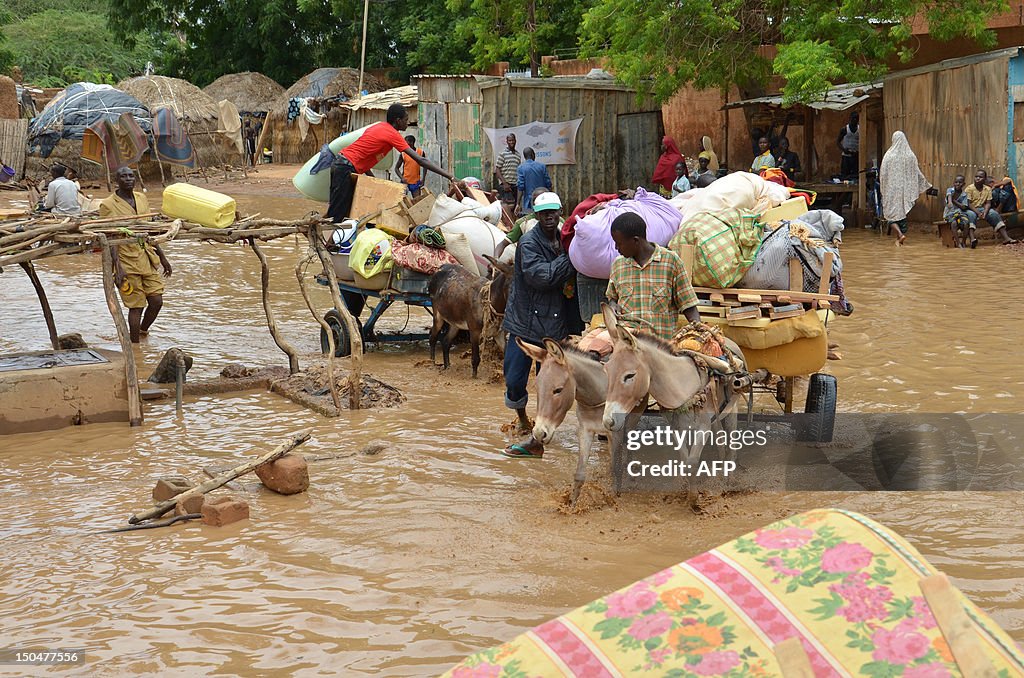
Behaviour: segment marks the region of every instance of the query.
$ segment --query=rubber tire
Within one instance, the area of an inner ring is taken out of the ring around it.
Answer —
[[[324,320],[333,331],[335,343],[335,357],[348,357],[351,353],[351,347],[348,329],[339,311],[335,309],[331,309],[324,315]],[[321,326],[320,337],[321,352],[326,355],[330,349],[327,333]],[[364,329],[360,320],[357,316],[355,320],[361,335]]]
[[[804,415],[797,432],[797,440],[803,442],[813,442],[824,443],[831,442],[833,438],[837,403],[837,379],[832,375],[819,373],[811,374],[805,405]]]

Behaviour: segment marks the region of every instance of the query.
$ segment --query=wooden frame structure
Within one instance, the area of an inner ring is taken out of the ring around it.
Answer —
[[[334,336],[315,308],[309,294],[305,271],[311,261],[319,259],[332,286],[334,301],[348,328],[351,342],[349,382],[349,409],[360,409],[362,361],[362,342],[355,320],[340,298],[333,265],[320,231],[322,218],[313,212],[303,219],[294,221],[248,218],[239,220],[228,228],[210,228],[180,220],[146,221],[153,214],[96,219],[59,220],[50,216],[16,221],[0,222],[0,274],[7,266],[19,265],[28,275],[36,292],[52,346],[59,351],[56,324],[45,291],[35,269],[35,262],[52,257],[84,254],[97,248],[101,250],[104,296],[115,326],[125,360],[130,426],[139,426],[144,422],[137,368],[128,333],[128,329],[114,285],[114,264],[110,246],[142,241],[157,245],[185,239],[229,244],[243,241],[249,244],[260,263],[263,306],[269,330],[275,342],[288,357],[290,373],[294,374],[300,370],[296,350],[280,334],[268,297],[269,271],[267,260],[258,243],[294,235],[307,237],[309,248],[295,266],[296,277],[308,308],[321,327],[326,329],[331,350],[327,359],[327,372],[331,395],[336,409],[341,411],[341,403],[334,377]]]

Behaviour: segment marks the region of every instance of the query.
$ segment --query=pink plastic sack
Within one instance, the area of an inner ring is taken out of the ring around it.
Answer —
[[[634,212],[643,217],[647,225],[647,240],[663,246],[667,245],[680,226],[682,214],[664,198],[638,187],[633,200],[616,199],[608,203],[606,209],[580,218],[577,223],[574,237],[569,248],[569,257],[576,270],[587,276],[606,280],[610,275],[612,264],[618,255],[610,233],[610,227],[615,218],[626,212]]]

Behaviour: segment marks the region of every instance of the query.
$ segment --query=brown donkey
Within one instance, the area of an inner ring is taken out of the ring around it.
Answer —
[[[537,415],[533,435],[537,441],[546,444],[552,440],[555,430],[563,421],[572,404],[576,403],[577,427],[579,452],[571,497],[571,506],[575,506],[586,478],[586,466],[595,437],[603,431],[603,416],[607,382],[603,365],[588,354],[562,346],[550,338],[544,339],[544,349],[516,339],[517,343],[528,356],[541,364],[537,378]]]
[[[459,330],[468,330],[472,346],[472,376],[476,379],[480,360],[480,347],[486,324],[490,330],[496,323],[499,334],[501,320],[504,314],[512,278],[512,267],[484,254],[492,266],[492,279],[475,275],[461,265],[447,264],[429,278],[428,287],[432,305],[433,321],[429,341],[432,362],[435,361],[437,338],[446,322],[449,329],[442,338],[443,366],[446,370],[450,365],[450,350],[451,344]]]

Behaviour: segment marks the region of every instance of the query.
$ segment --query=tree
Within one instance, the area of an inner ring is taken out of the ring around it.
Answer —
[[[470,70],[473,63],[464,41],[456,38],[459,22],[467,18],[467,12],[456,13],[448,9],[445,0],[426,0],[405,7],[406,11],[399,16],[400,28],[397,48],[400,65],[399,72],[403,80],[413,73],[464,73]]]
[[[907,62],[914,53],[909,43],[911,20],[921,15],[928,20],[931,34],[942,40],[966,35],[984,46],[994,45],[994,35],[985,28],[988,18],[1007,9],[1006,0],[732,0],[672,0],[667,3],[638,3],[632,0],[596,0],[580,27],[585,54],[606,56],[619,78],[662,102],[688,83],[700,88],[737,85],[745,97],[762,94],[772,72],[785,78],[783,93],[789,101],[814,99],[839,80],[857,82],[874,78],[884,73],[891,58]],[[769,58],[765,45],[777,47],[775,58]]]
[[[475,67],[483,69],[501,61],[508,61],[515,65],[529,65],[534,76],[538,75],[540,56],[553,53],[557,49],[575,45],[580,23],[588,0],[447,0],[448,9],[464,16],[457,23],[456,35],[467,45]]]
[[[133,49],[129,49],[111,33],[102,14],[47,9],[4,27],[3,32],[14,56],[15,63],[21,68],[26,81],[45,86],[61,86],[81,80],[112,84],[142,69],[153,52],[151,43],[146,39],[139,40]]]

